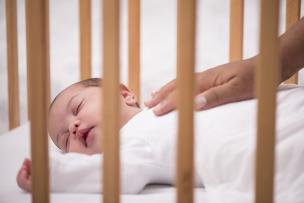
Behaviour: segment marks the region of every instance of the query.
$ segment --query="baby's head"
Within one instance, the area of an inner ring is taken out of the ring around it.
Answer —
[[[102,153],[101,144],[101,136],[102,123],[101,114],[102,110],[101,106],[101,96],[102,80],[98,78],[93,78],[78,82],[68,87],[58,94],[51,104],[49,109],[48,130],[51,138],[57,147],[58,147],[64,152],[75,152],[87,154]],[[120,85],[120,128],[141,110],[138,105],[135,95],[131,92],[124,85]]]

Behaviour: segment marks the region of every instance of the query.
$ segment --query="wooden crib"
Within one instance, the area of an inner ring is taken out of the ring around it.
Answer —
[[[32,202],[49,202],[48,144],[47,139],[47,111],[50,100],[49,45],[49,27],[48,0],[26,0],[27,63],[28,71],[28,98],[29,118],[31,125],[32,186]],[[276,79],[278,75],[278,22],[279,0],[261,1],[260,28],[260,51],[259,64],[256,71],[256,91],[258,99],[258,107],[256,167],[255,202],[273,202],[275,121],[275,111]],[[196,0],[178,0],[177,51],[177,82],[179,93],[178,105],[179,117],[177,161],[177,202],[193,202],[193,105],[194,87],[193,80],[195,48]],[[105,117],[103,133],[104,137],[103,144],[104,156],[103,183],[104,187],[103,196],[104,202],[120,202],[119,189],[119,167],[120,161],[119,154],[118,97],[116,93],[119,89],[119,0],[103,0],[103,7],[103,68],[103,94],[108,95],[102,104],[107,107],[101,116]],[[7,28],[9,107],[9,129],[16,128],[20,124],[18,78],[16,0],[6,0]],[[129,65],[129,87],[139,98],[140,92],[140,0],[128,0]],[[91,0],[79,0],[80,16],[80,49],[81,79],[89,78],[91,74]],[[231,0],[230,29],[230,61],[243,59],[243,34],[244,0]],[[298,20],[300,15],[300,0],[286,0],[286,28]],[[286,82],[290,83],[297,83],[297,74]]]

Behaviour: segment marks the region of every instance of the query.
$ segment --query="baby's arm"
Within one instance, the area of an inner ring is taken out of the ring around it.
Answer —
[[[51,157],[51,190],[54,192],[74,192],[97,193],[103,192],[102,175],[103,154],[88,155],[75,153],[69,153],[67,154],[56,154]],[[121,153],[127,156],[125,160],[122,156],[121,159],[120,169],[121,179],[121,193],[126,194],[135,194],[140,192],[149,182],[150,174],[147,174],[151,169],[140,156],[136,156],[137,158],[132,159],[132,155],[127,152]],[[144,157],[145,153],[141,151]],[[131,151],[135,153],[135,150]]]
[[[102,185],[101,166],[102,162],[101,160],[103,156],[99,154],[87,156],[89,155],[74,153],[70,153],[66,154],[52,154],[50,157],[50,183],[52,192],[65,192],[69,193],[73,192],[94,193],[99,193],[103,191]],[[145,174],[145,170],[141,163],[136,162],[132,163],[126,162],[128,163],[121,163],[121,192],[132,194],[139,193],[145,186],[148,182],[149,177]],[[17,176],[17,182],[19,187],[29,192],[31,191],[31,176],[30,167],[31,161],[26,158]]]

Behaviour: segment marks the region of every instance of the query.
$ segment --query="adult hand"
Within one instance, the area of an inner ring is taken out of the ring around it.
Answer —
[[[249,59],[230,63],[218,66],[196,74],[195,77],[196,81],[195,101],[194,105],[196,110],[203,110],[223,104],[231,102],[254,98],[254,70],[256,58],[251,58]],[[155,107],[153,110],[155,115],[159,116],[167,113],[175,109],[177,101],[176,94],[176,78],[161,88],[160,90],[152,94],[152,98],[144,103],[149,108]]]
[[[26,191],[30,192],[31,190],[32,180],[31,175],[31,171],[30,169],[31,165],[31,161],[29,159],[25,159],[17,175],[17,183],[20,188]]]
[[[230,102],[253,98],[254,96],[254,71],[258,55],[249,59],[226,64],[208,70],[195,75],[196,79],[196,89],[195,108],[198,110],[206,109]],[[278,67],[281,75],[278,79],[278,84],[287,79],[302,68],[304,65],[304,16],[279,38],[279,53],[280,66]],[[153,111],[157,115],[162,115],[176,108],[176,79],[167,84],[158,91],[152,94],[152,99],[145,102],[145,105],[150,108],[155,107]]]

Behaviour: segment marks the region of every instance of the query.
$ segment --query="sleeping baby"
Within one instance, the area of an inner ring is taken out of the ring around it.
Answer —
[[[73,84],[61,92],[50,105],[48,127],[49,134],[53,142],[62,152],[51,152],[50,157],[50,183],[52,192],[85,192],[89,193],[102,191],[101,173],[103,155],[101,145],[102,136],[101,131],[103,122],[100,117],[102,110],[100,103],[102,83],[101,79],[93,78]],[[194,117],[194,182],[196,187],[205,187],[207,191],[217,188],[225,189],[225,192],[231,191],[246,192],[254,190],[254,170],[256,107],[256,99],[224,105],[204,111],[195,112]],[[175,111],[160,117],[155,116],[152,109],[140,109],[135,96],[126,86],[120,85],[120,152],[121,160],[120,164],[121,188],[121,193],[139,193],[147,184],[175,184],[176,160],[177,112]],[[281,90],[278,95],[278,107],[279,114],[277,130],[277,142],[288,138],[296,139],[297,132],[289,127],[293,124],[304,122],[304,105],[292,115],[288,113],[288,106],[297,105],[290,103],[300,102],[304,103],[304,97],[299,97],[304,94],[304,89],[295,88],[288,90]],[[26,158],[17,176],[17,183],[24,190],[31,191],[31,174],[30,169],[31,161]],[[286,173],[284,166],[292,165],[290,158],[292,152],[277,146],[277,153],[287,154],[280,162],[276,169],[278,177],[288,178],[280,173]],[[277,188],[283,193],[288,192],[288,188]],[[301,157],[298,153],[294,157]],[[291,98],[289,104],[287,98]]]

